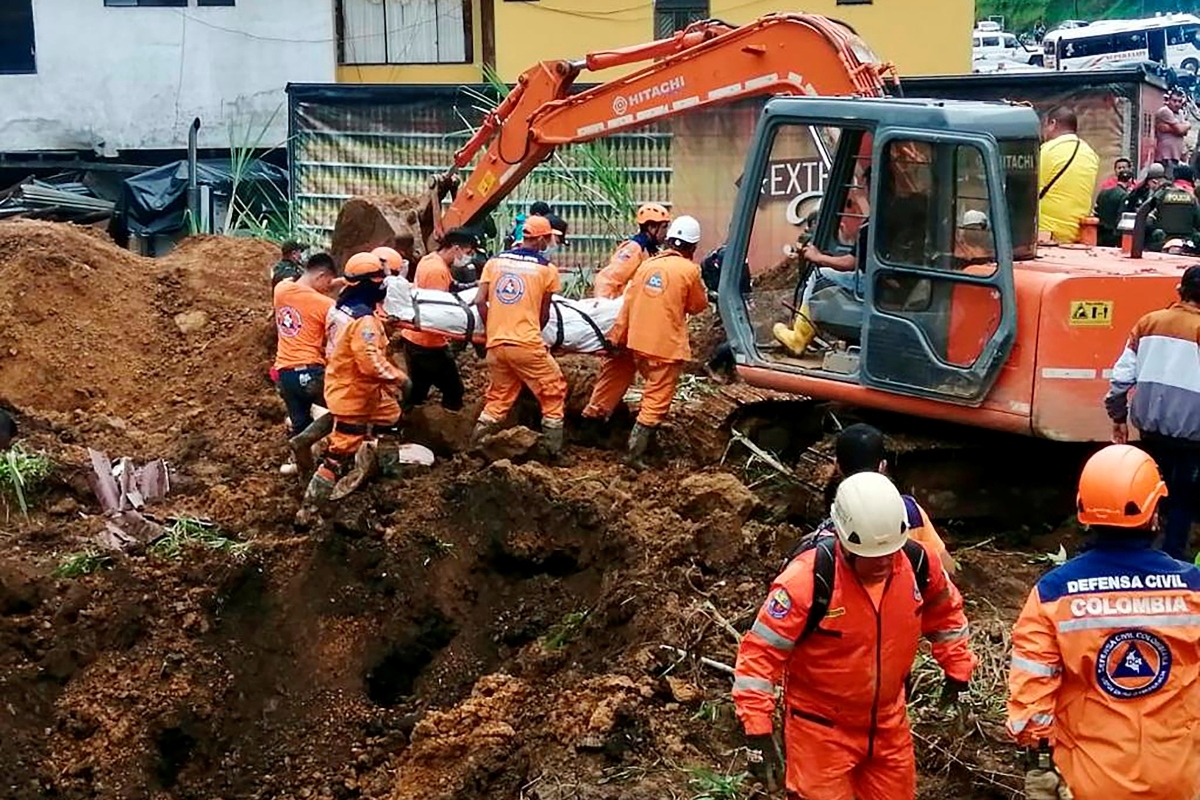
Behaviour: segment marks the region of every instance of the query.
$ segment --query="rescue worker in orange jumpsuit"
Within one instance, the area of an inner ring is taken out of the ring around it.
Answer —
[[[405,330],[401,333],[408,371],[414,387],[408,401],[413,407],[424,403],[431,388],[436,387],[440,391],[442,408],[457,412],[463,408],[464,388],[455,358],[449,347],[449,339],[444,335],[427,331]],[[478,244],[476,236],[467,229],[455,228],[444,233],[438,250],[424,256],[417,265],[413,283],[416,288],[450,292],[455,285],[450,268],[462,268],[469,264]]]
[[[347,260],[344,270],[346,286],[339,295],[337,309],[349,316],[350,322],[340,331],[326,370],[325,401],[334,421],[325,457],[310,481],[305,497],[307,505],[317,505],[329,498],[339,478],[348,471],[352,460],[360,482],[369,471],[374,454],[359,450],[371,434],[394,428],[401,416],[400,396],[409,382],[405,373],[393,364],[387,356],[388,336],[381,320],[375,315],[376,307],[383,297],[386,269],[377,256],[361,252]]]
[[[371,251],[371,255],[376,256],[385,267],[389,276],[402,276],[406,274],[407,270],[407,262],[400,253],[391,247],[382,246],[376,248]]]
[[[905,685],[922,635],[931,641],[932,653],[947,675],[941,701],[951,705],[966,688],[977,661],[968,646],[969,633],[961,595],[940,565],[932,549],[907,538],[907,511],[900,493],[887,477],[871,471],[848,476],[839,486],[831,513],[837,533],[797,556],[777,578],[738,650],[732,696],[750,746],[754,770],[772,788],[780,767],[772,736],[776,686],[783,684],[787,798],[797,800],[914,800],[916,788],[915,756],[906,710]]]
[[[875,427],[865,423],[857,423],[847,426],[838,436],[835,446],[837,482],[857,473],[871,471],[887,474],[886,448],[883,433]],[[941,563],[951,577],[955,576],[957,565],[950,555],[944,542],[926,512],[912,495],[902,495],[906,507],[909,538],[928,546],[938,555]],[[803,539],[788,561],[804,547],[809,537],[834,534],[833,519],[825,519],[813,533]]]
[[[544,446],[552,458],[560,457],[563,445],[563,423],[567,385],[565,378],[542,337],[542,329],[549,320],[552,295],[560,289],[558,270],[543,254],[555,237],[551,223],[543,216],[530,216],[524,222],[522,246],[502,252],[488,261],[481,274],[477,295],[477,309],[485,330],[489,384],[486,391],[486,401],[472,434],[472,447],[498,428],[519,397],[522,385],[527,386],[539,401]]]
[[[656,256],[666,237],[671,217],[665,206],[655,203],[646,203],[639,208],[636,215],[639,232],[618,246],[608,263],[596,276],[594,284],[594,298],[613,299],[621,296],[638,268],[645,259]]]
[[[1124,444],[1105,447],[1086,463],[1079,479],[1077,519],[1095,534],[1094,546],[1045,575],[1032,590],[1013,630],[1007,728],[1020,744],[1038,751],[1041,761],[1026,773],[1026,797],[1030,800],[1056,800],[1072,796],[1077,800],[1192,800],[1200,795],[1200,735],[1200,569],[1152,548],[1167,490],[1153,459],[1140,449]]]
[[[707,293],[697,264],[692,260],[701,236],[699,223],[692,216],[681,216],[670,225],[666,240],[669,250],[642,262],[629,283],[618,319],[609,335],[610,342],[623,349],[605,361],[583,415],[584,419],[605,420],[609,418],[639,373],[645,381],[639,413],[629,439],[627,463],[640,469],[654,431],[669,411],[684,364],[691,356],[686,320],[688,315],[703,312],[708,306]]]
[[[313,406],[324,404],[325,354],[325,318],[334,301],[327,294],[336,275],[333,259],[324,253],[316,253],[308,259],[300,276],[281,280],[273,289],[273,303],[277,334],[277,348],[274,368],[278,376],[277,387],[286,407],[292,436],[297,436],[313,424]],[[308,449],[295,448],[296,468],[306,473],[312,469],[311,443]]]

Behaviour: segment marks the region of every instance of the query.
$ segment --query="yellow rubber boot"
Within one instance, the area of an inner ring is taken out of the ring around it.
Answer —
[[[795,316],[793,324],[790,329],[782,323],[777,323],[773,328],[773,337],[784,345],[793,355],[802,356],[816,334],[816,329],[810,321],[810,311],[807,304],[802,306],[799,313]]]

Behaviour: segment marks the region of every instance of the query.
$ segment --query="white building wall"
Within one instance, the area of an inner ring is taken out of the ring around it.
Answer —
[[[37,74],[0,76],[0,152],[51,150],[90,150],[169,149],[186,147],[188,128],[195,117],[201,118],[200,147],[219,148],[255,144],[266,125],[262,147],[284,143],[287,133],[286,83],[291,82],[334,82],[337,57],[332,0],[236,0],[236,7],[199,7],[191,0],[189,8],[107,7],[102,0],[34,0]]]

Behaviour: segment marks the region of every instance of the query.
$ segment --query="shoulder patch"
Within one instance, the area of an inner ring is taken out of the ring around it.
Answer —
[[[782,619],[786,617],[792,609],[793,605],[792,599],[786,589],[780,587],[773,591],[770,595],[767,601],[766,608],[767,614],[774,619]]]

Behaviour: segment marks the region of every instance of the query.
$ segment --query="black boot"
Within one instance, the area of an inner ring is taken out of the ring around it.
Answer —
[[[653,427],[635,423],[630,435],[628,445],[628,451],[624,460],[625,464],[639,471],[647,469],[644,458],[654,431]]]
[[[294,453],[300,476],[309,475],[314,470],[314,462],[312,450],[317,443],[328,436],[333,430],[333,415],[327,413],[313,421],[301,432],[288,441]]]

